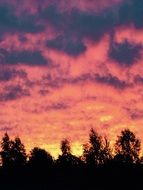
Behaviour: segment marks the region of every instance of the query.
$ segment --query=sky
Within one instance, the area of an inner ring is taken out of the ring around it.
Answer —
[[[82,145],[88,141],[88,135],[91,128],[94,128],[101,136],[107,136],[114,143],[121,130],[128,128],[136,133],[139,139],[143,140],[143,31],[143,0],[35,0],[0,0],[0,138],[6,132],[13,138],[18,135],[25,144],[27,151],[36,146],[43,148],[50,152],[53,156],[57,156],[59,152],[60,143],[63,138],[68,138],[71,143],[73,153],[79,156],[82,152]]]

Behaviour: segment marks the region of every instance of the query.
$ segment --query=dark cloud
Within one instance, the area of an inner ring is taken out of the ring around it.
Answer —
[[[13,69],[13,71],[8,69],[9,70],[1,71],[0,74],[0,80],[1,82],[5,82],[10,80],[14,78],[15,77],[15,73]]]
[[[128,81],[121,80],[117,77],[112,75],[112,74],[101,75],[97,73],[93,74],[89,73],[85,74],[84,74],[78,77],[71,79],[71,83],[78,83],[88,81],[90,81],[102,84],[108,85],[118,89],[123,89],[131,86],[132,85],[127,82]]]
[[[123,1],[123,2],[120,6],[118,13],[118,20],[117,24],[121,25],[125,25],[132,24],[137,28],[143,28],[143,0],[126,0],[128,1]]]
[[[42,88],[42,92],[44,90],[46,92],[48,87],[53,88],[57,88],[62,87],[65,82],[66,84],[67,79],[66,78],[58,77],[52,77],[52,75],[50,74],[46,74],[48,75],[45,75],[42,77],[41,84],[44,88],[43,90]]]
[[[9,121],[4,121],[2,118],[0,121],[0,131],[4,132],[11,131],[14,129],[16,129],[18,125],[17,126],[17,122],[12,123]]]
[[[68,11],[62,11],[57,8],[55,4],[46,8],[40,13],[40,17],[45,20],[49,24],[58,32],[56,33],[62,33],[62,37],[59,37],[53,41],[49,41],[49,47],[64,51],[67,53],[73,52],[73,49],[75,49],[75,52],[77,47],[82,47],[81,53],[85,52],[84,51],[83,39],[89,39],[93,41],[99,41],[107,33],[113,32],[117,27],[128,26],[132,24],[137,28],[143,27],[143,0],[128,0],[118,4],[114,5],[97,12],[87,10],[83,11],[75,8]],[[120,62],[125,62],[125,64],[129,62],[132,64],[130,60],[132,57],[130,56],[133,52],[133,59],[134,61],[134,56],[136,52],[135,52],[138,47],[131,48],[132,45],[133,44],[124,43],[123,45],[131,50],[127,55],[127,59],[123,61],[119,59]],[[73,44],[73,42],[68,39],[74,39],[74,38],[78,39],[83,44]],[[120,50],[125,48],[122,46],[118,46],[121,44],[116,44]],[[72,51],[67,49],[71,42],[71,47]]]
[[[63,102],[56,102],[51,104],[45,108],[46,112],[48,110],[61,110],[66,109],[70,107],[69,105]]]
[[[141,51],[143,48],[141,44],[138,44],[130,42],[129,41],[125,39],[124,41],[120,43],[114,42],[111,43],[109,51],[109,57],[117,62],[121,65],[126,66],[131,66],[137,62],[141,57]]]
[[[72,56],[77,56],[85,52],[86,51],[86,47],[84,43],[84,39],[88,39],[96,41],[98,41],[102,38],[105,33],[110,31],[112,28],[114,24],[112,12],[106,11],[108,12],[95,13],[94,11],[94,13],[87,11],[82,11],[78,9],[73,9],[70,11],[66,11],[64,12],[58,9],[56,6],[53,5],[46,8],[41,12],[40,17],[44,20],[51,26],[53,27],[58,34],[60,34],[58,37],[52,40],[48,40],[47,43],[47,47],[64,52],[69,55]]]
[[[66,26],[65,23],[66,23],[67,25],[66,20],[68,17],[69,16],[65,15],[69,13],[65,13],[65,14],[61,12],[60,11],[56,6],[51,5],[51,6],[46,7],[42,10],[39,13],[39,17],[44,20],[48,21],[48,24],[50,24],[56,28],[57,29],[61,30]]]
[[[113,12],[111,11],[106,11],[99,13],[92,12],[86,11],[82,11],[78,9],[72,9],[71,11],[67,12],[62,12],[58,10],[56,6],[50,6],[44,10],[41,14],[42,18],[47,20],[50,25],[52,26],[59,32],[72,37],[76,37],[77,39],[81,39],[85,38],[92,39],[96,41],[97,41],[107,32],[114,26],[114,19]]]
[[[113,87],[117,89],[121,89],[122,90],[124,89],[132,86],[132,84],[127,81],[121,80],[117,77],[112,75],[112,74],[101,75],[97,73],[86,73],[76,77],[69,77],[63,78],[61,77],[53,78],[49,75],[43,77],[42,81],[43,89],[47,91],[48,92],[49,92],[48,88],[58,88],[62,87],[66,84],[81,84],[86,84],[86,82],[90,82],[104,84]]]
[[[0,34],[12,32],[14,33],[18,32],[22,34],[23,33],[35,33],[40,32],[45,30],[45,28],[52,27],[58,35],[55,39],[47,40],[46,44],[48,48],[54,49],[65,53],[71,56],[77,56],[83,54],[86,50],[86,46],[84,42],[85,38],[95,42],[99,41],[106,34],[112,32],[117,28],[121,26],[128,26],[132,24],[137,28],[143,28],[143,0],[128,0],[115,5],[107,7],[99,11],[91,11],[87,10],[83,11],[77,8],[68,9],[64,10],[59,8],[59,7],[56,3],[52,5],[46,6],[38,9],[33,13],[29,11],[22,11],[18,16],[16,5],[15,7],[9,4],[0,5]],[[112,43],[110,49],[109,54],[110,58],[114,59],[122,65],[129,66],[135,63],[140,57],[140,51],[142,48],[140,45],[131,43],[126,40],[122,43]],[[5,53],[7,58],[5,58],[7,62],[11,62],[11,64],[15,64],[21,62],[26,62],[31,65],[37,64],[42,65],[46,62],[40,52],[35,52],[31,53],[24,51],[26,52],[17,52]],[[21,34],[21,42],[25,41]]]
[[[114,25],[114,22],[112,12],[107,11],[98,13],[93,12],[93,13],[86,11],[88,12],[84,12],[76,9],[71,11],[70,20],[71,20],[69,26],[69,31],[73,31],[77,36],[79,38],[87,38],[96,41],[100,40],[103,35],[111,30]]]
[[[77,56],[85,52],[86,51],[86,47],[81,41],[68,38],[69,37],[60,36],[52,40],[47,41],[47,47],[57,50],[64,52],[71,56]]]
[[[133,118],[134,120],[137,119],[142,119],[143,117],[143,110],[134,110],[131,114],[130,116],[132,120]]]
[[[120,80],[118,77],[114,76],[113,76],[110,74],[103,76],[102,76],[98,74],[96,76],[96,81],[99,83],[101,83],[112,86],[115,88],[119,89],[123,89],[131,86],[132,85],[127,82],[128,81]]]
[[[12,6],[8,6],[8,4],[6,5],[1,5],[0,8],[0,33],[2,34],[6,32],[6,33],[13,32],[19,32],[30,33],[34,33],[38,32],[43,31],[43,26],[39,24],[39,23],[36,18],[38,17],[36,15],[32,15],[27,12],[22,14],[18,16],[17,17],[15,13],[16,11]]]
[[[109,10],[105,11],[99,13],[86,11],[82,11],[78,9],[72,9],[71,11],[67,12],[63,12],[59,11],[56,7],[52,6],[47,8],[46,11],[46,18],[51,24],[53,26],[61,31],[63,31],[66,33],[64,34],[69,34],[73,35],[74,33],[77,37],[81,38],[82,37],[89,37],[87,38],[98,40],[105,32],[109,31],[112,26],[113,28],[114,22],[113,20],[114,16],[112,10],[110,12]]]
[[[39,90],[39,92],[42,96],[46,96],[49,92],[49,90],[47,89],[43,89]]]
[[[28,51],[10,51],[10,52],[4,49],[0,49],[0,60],[3,65],[3,63],[7,64],[16,65],[14,64],[22,63],[33,66],[36,65],[43,66],[41,65],[46,65],[48,62],[43,56],[40,51],[32,51],[34,52]]]
[[[45,28],[52,27],[59,36],[52,40],[47,40],[47,47],[64,52],[71,56],[78,56],[86,51],[86,47],[84,43],[84,39],[88,39],[96,42],[100,40],[106,34],[111,32],[118,27],[123,26],[128,26],[132,24],[137,28],[143,28],[143,0],[128,0],[117,4],[112,5],[103,9],[99,11],[87,10],[83,11],[77,8],[67,9],[64,10],[59,8],[56,2],[52,5],[47,6],[47,4],[42,8],[38,8],[33,14],[28,11],[23,11],[17,16],[16,11],[17,13],[16,6],[15,8],[11,5],[6,4],[0,7],[0,33],[3,34],[9,32],[29,33],[33,33],[40,32],[45,30]],[[117,46],[117,48],[111,47],[111,57],[118,60],[125,65],[131,65],[135,60],[139,47],[134,47],[129,43],[124,43],[122,44],[113,44]],[[124,48],[127,48],[128,52],[125,60],[123,52]],[[122,56],[118,58],[117,54],[121,54]],[[23,37],[21,40],[25,40]]]
[[[6,68],[8,69],[4,69],[0,70],[0,82],[6,82],[11,80],[15,78],[15,77],[26,78],[27,77],[27,73],[26,72],[22,70],[18,70],[12,69]]]
[[[134,80],[135,84],[143,84],[143,76],[137,75],[134,77]]]
[[[14,130],[13,129],[13,127],[5,126],[4,127],[0,127],[0,131],[5,132]]]
[[[143,28],[143,0],[127,0],[120,3],[109,6],[99,11],[87,10],[83,11],[77,8],[74,8],[65,10],[59,9],[58,2],[53,4],[48,6],[45,4],[44,8],[38,8],[40,5],[37,6],[37,10],[33,14],[28,11],[22,12],[17,16],[16,14],[17,10],[10,4],[0,5],[0,26],[1,32],[28,32],[32,33],[44,31],[45,27],[49,27],[49,25],[55,28],[56,32],[61,34],[61,32],[66,39],[67,34],[72,40],[74,36],[76,39],[80,39],[87,38],[96,41],[100,40],[103,36],[105,34],[111,31],[119,26],[127,26],[133,23],[136,28]]]
[[[127,112],[130,118],[134,120],[138,119],[142,119],[143,117],[143,110],[142,109],[134,108],[124,108]]]
[[[0,94],[0,101],[9,101],[18,99],[26,96],[30,96],[30,94],[29,90],[24,88],[19,85],[12,85],[14,86],[9,85],[9,86],[4,87],[2,92]]]
[[[60,111],[65,110],[72,107],[74,105],[71,103],[67,102],[67,100],[60,100],[62,101],[54,102],[49,102],[47,103],[46,101],[44,105],[40,105],[37,101],[37,105],[36,103],[35,106],[30,108],[25,107],[24,110],[27,112],[35,113],[37,114],[45,112],[47,112],[55,110]]]

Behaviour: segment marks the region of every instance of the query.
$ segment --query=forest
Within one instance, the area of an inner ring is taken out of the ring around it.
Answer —
[[[143,173],[143,159],[141,146],[141,142],[131,130],[125,129],[118,135],[114,147],[106,137],[104,138],[98,134],[96,130],[91,129],[89,133],[88,143],[83,145],[83,152],[82,156],[78,157],[72,154],[70,143],[69,139],[63,139],[61,142],[61,153],[56,160],[45,150],[35,146],[27,155],[24,145],[19,137],[17,137],[12,141],[7,133],[5,133],[1,140],[1,145],[0,158],[1,162],[0,169],[0,188],[5,190],[10,189],[46,190],[48,189],[55,190],[53,189],[73,190],[88,189],[86,190],[95,189],[132,189],[130,188],[138,189],[142,189]]]

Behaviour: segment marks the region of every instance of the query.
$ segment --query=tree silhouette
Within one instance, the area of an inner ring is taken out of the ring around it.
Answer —
[[[63,141],[62,139],[61,146],[62,155],[67,155],[71,154],[71,150],[70,143],[68,139],[64,139]]]
[[[12,156],[11,151],[12,141],[10,139],[8,134],[6,133],[5,133],[2,139],[1,146],[1,152],[2,166],[5,168],[9,168],[12,164]]]
[[[14,166],[19,167],[24,166],[26,163],[27,156],[26,155],[26,151],[24,145],[24,143],[23,145],[19,137],[17,137],[13,140],[15,141],[12,141],[11,146],[11,151],[12,159]]]
[[[84,145],[83,149],[84,149],[83,153],[83,157],[84,157],[86,163],[90,165],[98,165],[103,163],[103,147],[102,140],[101,136],[98,135],[96,131],[92,128],[90,131],[89,136],[89,144]]]
[[[97,135],[99,134],[93,129],[91,129],[89,135],[89,143],[83,145],[83,158],[87,164],[92,165],[97,165],[106,163],[110,160],[112,159],[112,152],[110,147],[110,143],[106,137],[103,140],[101,136]]]
[[[42,169],[44,168],[51,167],[53,164],[53,158],[48,152],[43,149],[36,147],[32,149],[30,153],[29,160],[30,167],[31,165],[32,167],[33,168],[41,169],[40,168]]]
[[[9,137],[7,133],[5,133],[2,139],[1,144],[1,154],[2,166],[0,166],[0,185],[1,189],[16,189],[20,187],[24,189],[28,184],[30,189],[73,189],[77,186],[77,189],[93,189],[94,187],[98,189],[107,189],[111,187],[113,181],[117,184],[119,188],[126,187],[129,189],[133,186],[137,189],[142,185],[142,180],[140,180],[143,175],[143,160],[142,156],[139,163],[139,156],[141,145],[140,141],[136,138],[135,134],[128,129],[123,130],[120,135],[119,135],[115,144],[115,155],[113,159],[110,143],[107,138],[103,138],[93,129],[91,129],[89,135],[89,144],[84,145],[84,149],[83,156],[85,162],[82,161],[77,157],[72,154],[70,142],[67,138],[61,141],[61,154],[55,162],[49,153],[43,149],[36,147],[31,150],[30,154],[27,160],[25,148],[21,141],[19,137],[17,137],[12,141]]]
[[[109,139],[108,141],[107,137],[105,137],[103,142],[102,143],[101,158],[102,156],[102,164],[110,163],[108,162],[111,161],[113,157],[112,154],[112,150],[111,149]]]
[[[1,147],[2,151],[1,149],[2,166],[5,168],[20,167],[26,164],[26,152],[24,146],[21,141],[19,137],[16,137],[14,141],[10,140],[10,139],[7,133],[5,133],[3,139],[2,137]]]
[[[57,162],[59,165],[65,168],[68,167],[68,168],[79,164],[81,161],[79,158],[73,155],[72,156],[70,143],[68,139],[65,139],[61,141],[61,149],[62,153],[63,154],[59,155]]]
[[[120,136],[119,135],[115,144],[115,154],[116,152],[115,160],[120,162],[127,163],[137,163],[139,160],[139,155],[141,147],[141,145],[140,140],[136,138],[135,134],[128,129],[124,129],[126,130],[121,131],[121,135]]]

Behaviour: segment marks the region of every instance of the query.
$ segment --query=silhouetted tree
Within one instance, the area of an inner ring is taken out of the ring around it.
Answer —
[[[70,143],[68,140],[69,139],[64,139],[63,141],[62,139],[61,146],[62,155],[67,155],[71,154],[71,150]]]
[[[70,142],[68,139],[64,139],[61,143],[61,154],[55,162],[50,154],[43,149],[36,147],[31,150],[28,161],[26,163],[26,154],[24,146],[19,138],[17,137],[12,141],[9,137],[7,133],[3,136],[1,144],[1,152],[2,168],[0,165],[0,185],[1,189],[17,189],[21,188],[25,189],[27,186],[31,189],[75,189],[75,187],[78,189],[109,189],[113,186],[113,181],[118,185],[119,189],[125,188],[130,189],[133,187],[136,189],[141,189],[142,185],[143,167],[143,158],[140,158],[140,164],[138,164],[140,148],[140,141],[136,138],[135,134],[128,129],[123,130],[120,135],[117,139],[115,146],[115,156],[112,160],[112,150],[110,146],[110,143],[107,138],[101,138],[95,130],[91,129],[89,136],[89,143],[84,146],[84,150],[83,155],[85,162],[81,164],[81,160],[77,157],[72,154]],[[107,162],[111,160],[114,162]],[[91,167],[84,167],[89,165]]]
[[[65,168],[67,167],[71,167],[79,164],[81,161],[79,158],[73,155],[72,156],[70,143],[68,139],[65,139],[61,141],[61,149],[62,153],[59,157],[57,161],[57,162],[60,166]]]
[[[26,155],[26,151],[24,145],[24,143],[23,145],[19,137],[16,137],[14,141],[12,141],[11,146],[11,152],[13,164],[14,166],[19,167],[24,166],[26,163],[27,156]]]
[[[97,165],[102,163],[102,158],[101,154],[102,150],[102,140],[101,138],[94,129],[91,129],[89,135],[89,144],[84,145],[83,150],[84,148],[83,155],[87,164],[92,165]]]
[[[102,142],[102,148],[101,152],[102,162],[104,164],[109,163],[109,161],[111,161],[113,159],[112,150],[110,146],[110,144],[109,140],[105,137],[103,141]]]
[[[139,161],[139,155],[141,147],[141,145],[140,140],[136,138],[135,134],[128,129],[124,129],[126,130],[121,131],[121,135],[120,136],[119,135],[115,144],[115,154],[116,152],[115,160],[120,162],[127,163],[135,163]]]
[[[106,137],[103,142],[103,140],[101,136],[99,136],[97,132],[93,129],[91,129],[89,135],[89,143],[84,145],[83,146],[83,158],[87,164],[92,165],[96,165],[103,164],[110,160],[112,157],[110,145],[110,144]]]
[[[32,149],[30,153],[29,159],[29,163],[31,167],[32,165],[32,168],[38,169],[42,168],[41,169],[45,168],[50,167],[53,165],[53,158],[48,152],[43,149],[36,147]]]
[[[2,166],[5,168],[7,168],[11,166],[12,164],[12,156],[11,151],[12,141],[10,139],[8,134],[6,133],[5,133],[2,139],[1,146],[1,152]]]

